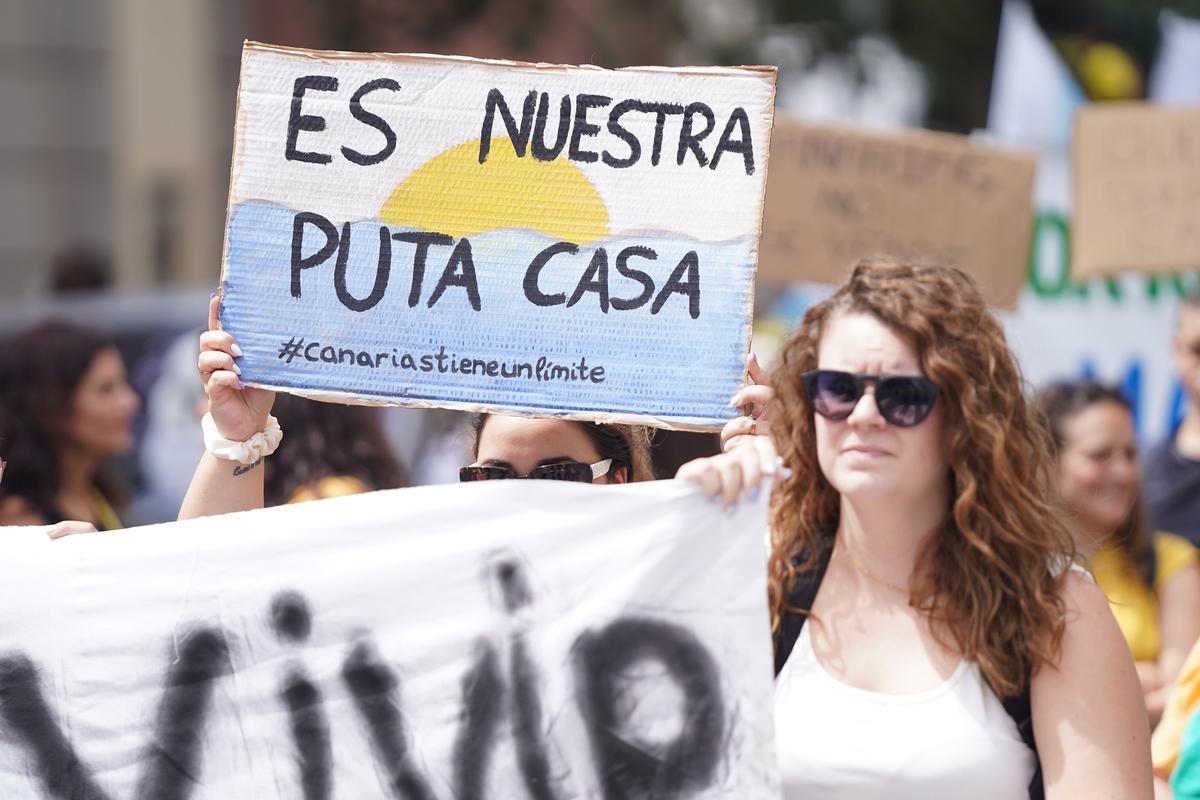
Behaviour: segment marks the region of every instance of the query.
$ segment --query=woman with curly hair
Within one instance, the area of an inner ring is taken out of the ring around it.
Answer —
[[[1035,399],[1035,407],[1042,413],[1056,444],[1059,494],[1068,510],[1076,541],[1099,585],[1107,597],[1136,662],[1151,722],[1158,723],[1168,694],[1200,632],[1200,562],[1193,544],[1178,535],[1150,530],[1141,494],[1141,479],[1132,407],[1118,388],[1088,380],[1057,383],[1042,390]]]
[[[141,402],[126,380],[125,364],[113,343],[88,329],[64,322],[48,321],[23,331],[0,345],[0,445],[10,465],[0,488],[0,525],[45,525],[75,519],[103,530],[123,527],[117,513],[126,495],[123,485],[107,470],[106,459],[128,451],[133,443],[132,420]]]
[[[1010,800],[1021,798],[1150,798],[1152,791],[1147,722],[1134,666],[1102,592],[1074,565],[1074,543],[1052,500],[1053,445],[1022,396],[1022,378],[1000,327],[969,276],[956,269],[867,258],[833,296],[809,309],[770,377],[774,398],[763,386],[734,399],[769,405],[770,414],[753,424],[760,434],[769,428],[787,470],[772,497],[769,602],[776,645],[776,743],[786,798],[958,798]],[[726,454],[688,464],[679,473],[731,501],[775,467],[774,450],[762,435],[734,437]],[[744,434],[747,423],[735,420],[730,431]]]
[[[280,447],[274,458],[287,454],[280,446],[283,428],[271,412],[276,401],[275,392],[242,385],[235,359],[241,352],[232,335],[219,329],[218,300],[214,297],[210,306],[209,330],[201,335],[198,367],[210,408],[204,422],[206,447],[180,511],[180,520],[264,507],[263,460]],[[603,484],[653,479],[649,434],[641,427],[551,419],[533,419],[495,414],[480,414],[474,423],[474,463],[460,469],[461,482],[519,478],[548,479]],[[271,465],[274,474],[294,472],[289,464]],[[288,435],[304,436],[303,426]]]

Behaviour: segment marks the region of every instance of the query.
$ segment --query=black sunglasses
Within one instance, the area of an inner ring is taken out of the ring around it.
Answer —
[[[525,475],[517,475],[512,468],[505,466],[467,466],[460,469],[459,476],[460,482],[512,479],[527,479],[556,480],[589,483],[608,474],[613,467],[614,459],[609,458],[590,464],[579,462],[560,462],[538,466]]]
[[[912,427],[923,421],[931,411],[941,390],[928,379],[918,376],[892,376],[864,375],[832,370],[815,370],[802,375],[801,379],[810,402],[817,413],[828,419],[838,421],[848,418],[865,392],[867,384],[875,383],[875,402],[880,414],[889,424],[899,427]]]

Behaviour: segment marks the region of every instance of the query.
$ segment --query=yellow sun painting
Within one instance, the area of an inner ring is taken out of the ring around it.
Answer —
[[[584,245],[609,234],[609,214],[601,196],[579,168],[567,160],[539,161],[530,156],[518,157],[509,141],[496,139],[484,164],[478,163],[479,141],[466,142],[444,151],[415,170],[400,183],[382,207],[380,218],[383,223],[447,234],[456,238],[468,237],[490,230],[509,228],[532,230],[563,241]]]

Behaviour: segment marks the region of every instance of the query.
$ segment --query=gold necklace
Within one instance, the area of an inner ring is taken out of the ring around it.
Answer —
[[[866,566],[861,563],[843,537],[842,543],[842,550],[846,553],[855,569],[864,577],[868,579],[902,594],[906,596],[911,596],[911,590],[900,586],[876,575],[871,572]]]

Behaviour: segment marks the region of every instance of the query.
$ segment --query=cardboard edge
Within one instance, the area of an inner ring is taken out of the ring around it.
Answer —
[[[779,69],[773,65],[703,66],[674,67],[649,65],[608,68],[590,64],[559,64],[548,62],[528,62],[500,59],[489,59],[466,56],[418,53],[363,52],[312,49],[270,44],[246,39],[243,46],[244,55],[247,50],[306,58],[318,61],[339,60],[407,62],[452,63],[458,64],[477,63],[495,66],[543,71],[588,70],[616,73],[667,73],[697,75],[753,75],[758,73],[760,77],[771,76],[773,97],[775,77]]]
[[[1027,162],[1036,168],[1039,156],[1028,148],[1012,147],[1000,142],[965,134],[952,133],[919,128],[875,128],[841,122],[811,121],[785,115],[780,121],[782,125],[824,132],[840,136],[859,137],[868,139],[887,138],[898,144],[912,144],[943,149],[951,147],[965,152],[999,158],[1007,158],[1017,162]]]
[[[222,312],[225,290],[225,283],[229,267],[230,233],[232,218],[235,208],[234,202],[236,193],[235,179],[237,167],[244,155],[245,126],[241,117],[242,111],[241,102],[248,66],[248,50],[249,40],[244,40],[235,101],[233,144],[233,151],[230,164],[221,264],[217,292],[221,298],[221,303],[218,308],[218,323]]]
[[[392,407],[418,409],[438,409],[555,420],[637,425],[669,430],[704,433],[719,433],[725,424],[708,424],[685,422],[677,419],[652,415],[593,411],[555,413],[550,411],[520,410],[483,404],[452,401],[413,400],[368,398],[348,392],[341,392],[334,390],[306,390],[247,380],[245,386],[289,394],[320,402],[376,407]]]
[[[758,189],[758,211],[752,256],[754,268],[749,285],[746,301],[746,323],[743,333],[743,344],[742,351],[743,371],[742,386],[748,385],[748,359],[751,353],[755,327],[755,309],[758,280],[758,272],[763,236],[766,194],[769,176],[771,146],[776,123],[775,109],[776,105],[778,78],[776,74],[770,81],[770,96],[766,105],[769,122],[766,133],[762,172]]]

